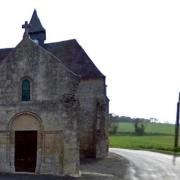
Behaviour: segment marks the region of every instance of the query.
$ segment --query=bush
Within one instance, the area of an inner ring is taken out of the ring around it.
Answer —
[[[118,130],[119,123],[115,122],[111,122],[109,129],[109,133],[112,134],[117,134]]]
[[[138,135],[144,135],[145,131],[145,125],[143,121],[139,119],[136,119],[135,122],[134,126],[135,130],[135,133]]]

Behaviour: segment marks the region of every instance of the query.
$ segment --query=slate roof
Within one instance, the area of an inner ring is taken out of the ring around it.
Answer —
[[[62,61],[70,70],[81,76],[83,77],[81,78],[104,78],[104,75],[102,74],[91,60],[83,49],[75,39],[71,40],[65,41],[60,42],[52,43],[49,43],[44,45],[44,48],[49,51]]]
[[[79,75],[83,78],[104,78],[106,77],[102,74],[91,60],[83,49],[75,39],[71,40],[45,44],[42,45],[43,48],[50,52],[58,58],[63,62],[65,66],[75,73]],[[41,24],[41,23],[37,15],[37,14],[36,10],[34,10],[30,23],[29,34],[39,34],[39,32],[45,32],[45,30]],[[6,57],[10,51],[14,49],[15,48],[8,48],[6,49],[0,49],[0,61]]]
[[[68,67],[70,70],[79,75],[83,78],[103,78],[105,77],[98,69],[88,56],[81,46],[79,45],[77,41],[73,39],[74,40],[70,40],[52,43],[44,44],[43,48],[50,52],[62,61],[66,67]],[[0,61],[6,57],[14,48],[7,48],[5,49],[0,49]]]
[[[15,49],[13,48],[8,48],[4,49],[0,49],[0,63],[1,61],[1,60],[5,58],[9,53],[10,51],[11,53],[11,50]]]
[[[35,9],[34,11],[29,24],[30,24],[29,33],[32,33],[45,32],[45,30],[40,21],[37,15],[37,13]]]

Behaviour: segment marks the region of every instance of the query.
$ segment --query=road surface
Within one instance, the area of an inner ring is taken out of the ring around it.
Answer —
[[[180,157],[176,157],[172,155],[167,155],[153,152],[136,150],[131,150],[115,148],[110,148],[110,152],[113,152],[122,156],[129,160],[131,165],[129,169],[128,178],[126,179],[137,180],[180,180]]]

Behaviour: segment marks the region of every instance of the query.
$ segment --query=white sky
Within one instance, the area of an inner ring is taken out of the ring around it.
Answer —
[[[47,42],[51,42],[72,39],[77,39],[78,41],[102,73],[106,75],[108,88],[107,90],[110,101],[110,112],[120,115],[148,118],[154,117],[162,121],[174,122],[176,115],[176,105],[180,88],[180,1],[172,0],[18,0],[14,1],[10,0],[0,0],[0,21],[1,25],[0,32],[0,48],[11,47],[16,46],[22,38],[23,32],[21,26],[25,20],[30,20],[34,8],[36,8],[39,17],[46,31],[47,37]]]

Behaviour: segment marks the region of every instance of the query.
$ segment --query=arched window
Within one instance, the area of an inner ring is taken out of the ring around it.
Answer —
[[[26,79],[22,81],[22,98],[21,96],[22,101],[30,101],[30,81]]]

